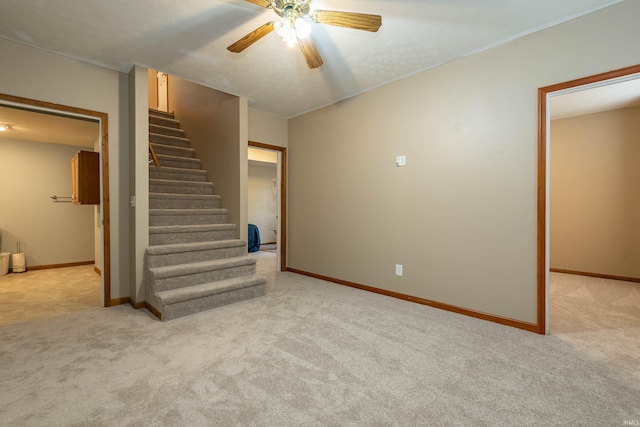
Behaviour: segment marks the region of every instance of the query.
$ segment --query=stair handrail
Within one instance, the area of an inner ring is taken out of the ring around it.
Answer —
[[[151,154],[153,162],[155,166],[156,167],[160,167],[160,165],[159,161],[157,157],[150,141],[149,142],[149,151]]]

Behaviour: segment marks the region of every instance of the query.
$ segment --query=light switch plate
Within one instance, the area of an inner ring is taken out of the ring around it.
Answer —
[[[398,264],[397,263],[395,267],[396,271],[396,276],[403,276],[403,265]]]

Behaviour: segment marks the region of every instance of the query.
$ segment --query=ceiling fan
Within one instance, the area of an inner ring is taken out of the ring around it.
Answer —
[[[244,0],[262,7],[273,9],[280,19],[266,23],[226,48],[232,52],[237,53],[241,52],[268,34],[275,30],[292,49],[295,44],[299,45],[308,65],[311,69],[319,67],[324,63],[309,35],[311,30],[311,25],[305,20],[310,19],[312,22],[374,32],[378,30],[382,23],[382,16],[350,12],[325,10],[317,10],[311,11],[310,0]]]

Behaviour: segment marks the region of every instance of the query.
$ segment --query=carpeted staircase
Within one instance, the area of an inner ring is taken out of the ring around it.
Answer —
[[[266,291],[266,280],[256,276],[256,260],[247,256],[246,242],[235,238],[236,224],[227,224],[227,210],[220,208],[220,196],[213,194],[213,184],[206,181],[206,171],[200,169],[201,165],[173,114],[149,109],[149,134],[150,142],[160,163],[160,168],[150,164],[149,179],[149,245],[145,254],[145,281],[148,309],[164,321],[264,295]]]

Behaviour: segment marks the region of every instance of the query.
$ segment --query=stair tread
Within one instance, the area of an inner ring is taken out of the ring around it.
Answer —
[[[161,226],[150,226],[149,229],[150,233],[159,233],[166,230],[170,231],[179,232],[193,232],[197,231],[220,230],[236,230],[236,224],[206,224],[204,225],[183,225]]]
[[[180,185],[184,185],[188,184],[202,186],[213,186],[213,183],[209,182],[193,181],[178,180],[174,180],[155,178],[150,178],[148,182],[158,184]]]
[[[195,152],[195,149],[190,147],[186,147],[176,146],[168,144],[164,144],[160,142],[151,142],[151,144],[155,147],[165,148],[169,148],[175,150],[179,150],[186,151]],[[183,139],[185,138],[173,137],[179,139]]]
[[[181,140],[186,142],[190,142],[189,138],[176,136],[172,135],[168,135],[160,133],[152,132],[150,129],[149,133],[150,137],[155,136],[165,138],[171,138]],[[158,126],[156,125],[150,124],[152,125],[150,126]],[[168,128],[171,129],[173,128]]]
[[[244,266],[256,264],[256,259],[246,256],[240,256],[242,257],[225,258],[191,263],[148,268],[149,272],[155,280],[183,276],[217,270]]]
[[[235,239],[233,240],[227,240],[213,241],[189,243],[168,244],[164,245],[151,246],[147,248],[147,253],[150,255],[158,255],[196,251],[244,246],[247,244],[245,240]]]
[[[206,174],[207,171],[203,169],[199,169],[183,168],[172,166],[161,166],[160,168],[156,168],[154,165],[150,164],[149,167],[160,172],[164,171],[169,172],[186,172],[191,173]],[[160,155],[158,155],[158,158],[160,158]],[[179,157],[177,158],[181,158],[183,157]]]
[[[169,290],[156,293],[156,297],[162,301],[163,305],[167,305],[217,294],[251,286],[258,286],[267,283],[266,279],[255,275],[253,276],[245,276],[213,282],[205,283],[188,287]]]
[[[222,215],[228,213],[227,209],[221,208],[192,208],[194,209],[188,208],[189,209],[179,208],[174,209],[168,208],[164,208],[160,209],[149,209],[150,215]]]
[[[175,193],[163,193],[151,192],[149,194],[149,198],[162,199],[212,199],[216,200],[222,198],[218,195],[195,194]]]

